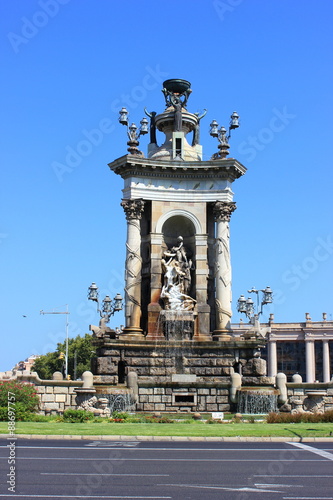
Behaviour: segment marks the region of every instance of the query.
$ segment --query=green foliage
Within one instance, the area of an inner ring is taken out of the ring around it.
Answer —
[[[176,421],[171,419],[166,416],[159,416],[159,417],[152,415],[131,415],[125,412],[114,411],[110,420],[111,422],[120,423],[124,422],[125,423],[173,423]]]
[[[271,413],[267,415],[266,422],[270,424],[279,423],[333,423],[333,410],[330,410],[324,413],[296,413],[292,414],[288,413]]]
[[[8,421],[8,407],[0,407],[0,421]]]
[[[76,353],[76,375],[78,379],[81,376],[83,372],[91,369],[90,359],[91,361],[93,347],[92,342],[92,336],[86,333],[84,337],[79,336],[68,340],[68,373],[74,380],[75,351]],[[55,371],[60,371],[64,374],[65,360],[62,354],[66,352],[66,342],[58,343],[56,351],[48,353],[37,358],[31,370],[36,371],[41,379],[50,380]]]
[[[80,423],[95,419],[94,418],[94,414],[92,412],[88,412],[84,410],[66,409],[63,414],[62,421],[70,423]]]
[[[37,412],[39,404],[40,401],[35,389],[34,385],[27,383],[18,382],[14,380],[0,382],[0,407],[9,408],[7,407],[14,408],[15,403],[16,412],[24,411],[22,412]],[[19,419],[17,415],[16,414],[16,418]]]
[[[114,411],[112,414],[112,418],[115,419],[127,420],[131,417],[130,416],[128,413],[124,412]]]

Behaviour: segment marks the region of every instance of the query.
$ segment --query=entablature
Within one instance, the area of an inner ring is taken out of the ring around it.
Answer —
[[[232,181],[244,175],[247,170],[245,166],[233,158],[229,158],[205,161],[155,160],[132,155],[126,155],[117,159],[109,164],[110,169],[125,179],[131,177],[155,177],[167,179],[170,178],[187,179],[191,178],[201,180],[213,178],[226,179]]]

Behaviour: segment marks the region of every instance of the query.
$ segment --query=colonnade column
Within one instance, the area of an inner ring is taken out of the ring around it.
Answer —
[[[231,272],[230,249],[229,241],[230,235],[229,224],[232,212],[236,209],[236,204],[233,202],[216,201],[213,207],[213,211],[216,224],[216,234],[215,245],[216,249],[215,270],[215,276],[216,294],[215,298],[216,310],[216,328],[213,334],[214,340],[229,340],[231,327],[230,322],[232,314],[231,307]]]
[[[273,339],[270,335],[267,346],[268,348],[268,376],[271,377],[275,377],[277,374],[277,343],[275,339]]]
[[[306,367],[306,382],[309,383],[313,383],[315,380],[315,349],[314,340],[306,336],[305,339],[305,345]]]
[[[329,339],[325,339],[321,342],[323,342],[323,382],[325,383],[329,383],[330,381],[330,362],[329,343]]]
[[[126,215],[127,225],[126,259],[125,268],[125,317],[126,325],[123,331],[125,339],[129,336],[143,337],[143,333],[140,327],[141,311],[141,277],[142,259],[140,254],[141,240],[140,221],[144,208],[144,200],[140,199],[124,199],[121,203]]]

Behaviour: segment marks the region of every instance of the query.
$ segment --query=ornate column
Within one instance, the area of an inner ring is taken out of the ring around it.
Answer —
[[[144,208],[144,201],[141,199],[124,199],[121,203],[126,215],[127,225],[126,259],[125,266],[125,318],[126,324],[123,331],[127,339],[129,335],[137,337],[142,337],[142,329],[140,328],[141,308],[141,277],[142,259],[140,253],[141,240],[140,221]]]
[[[325,383],[329,383],[330,381],[330,363],[329,344],[329,340],[327,339],[323,339],[323,382]]]
[[[267,345],[268,349],[268,376],[271,377],[275,377],[277,374],[277,344],[275,338],[271,335],[270,334]]]
[[[214,205],[213,210],[214,216],[216,223],[216,234],[215,245],[216,249],[215,268],[215,276],[216,294],[215,298],[216,308],[216,329],[213,334],[214,340],[230,340],[230,320],[232,315],[231,306],[231,273],[230,250],[229,241],[230,237],[229,224],[232,212],[236,209],[236,204],[233,202],[216,201]]]
[[[305,340],[305,344],[306,366],[306,383],[313,383],[315,380],[315,351],[314,340],[306,335]]]

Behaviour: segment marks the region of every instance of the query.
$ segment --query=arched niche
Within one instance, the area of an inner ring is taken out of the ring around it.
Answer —
[[[196,234],[201,234],[202,230],[200,222],[192,213],[185,210],[177,209],[166,213],[161,216],[157,222],[156,229],[156,233],[163,233],[162,229],[167,221],[174,218],[174,222],[177,222],[177,224],[180,224],[180,229],[184,228],[184,230],[192,231],[192,237]]]
[[[200,229],[200,223],[191,213],[189,218],[189,212],[179,211],[173,211],[168,213],[168,217],[164,217],[163,224],[161,224],[160,232],[162,233],[162,250],[164,251],[173,247],[177,246],[177,237],[182,236],[183,240],[183,244],[186,251],[186,255],[189,261],[191,261],[191,289],[190,293],[191,297],[195,298],[195,271],[196,249],[196,239],[195,237],[198,229]]]

